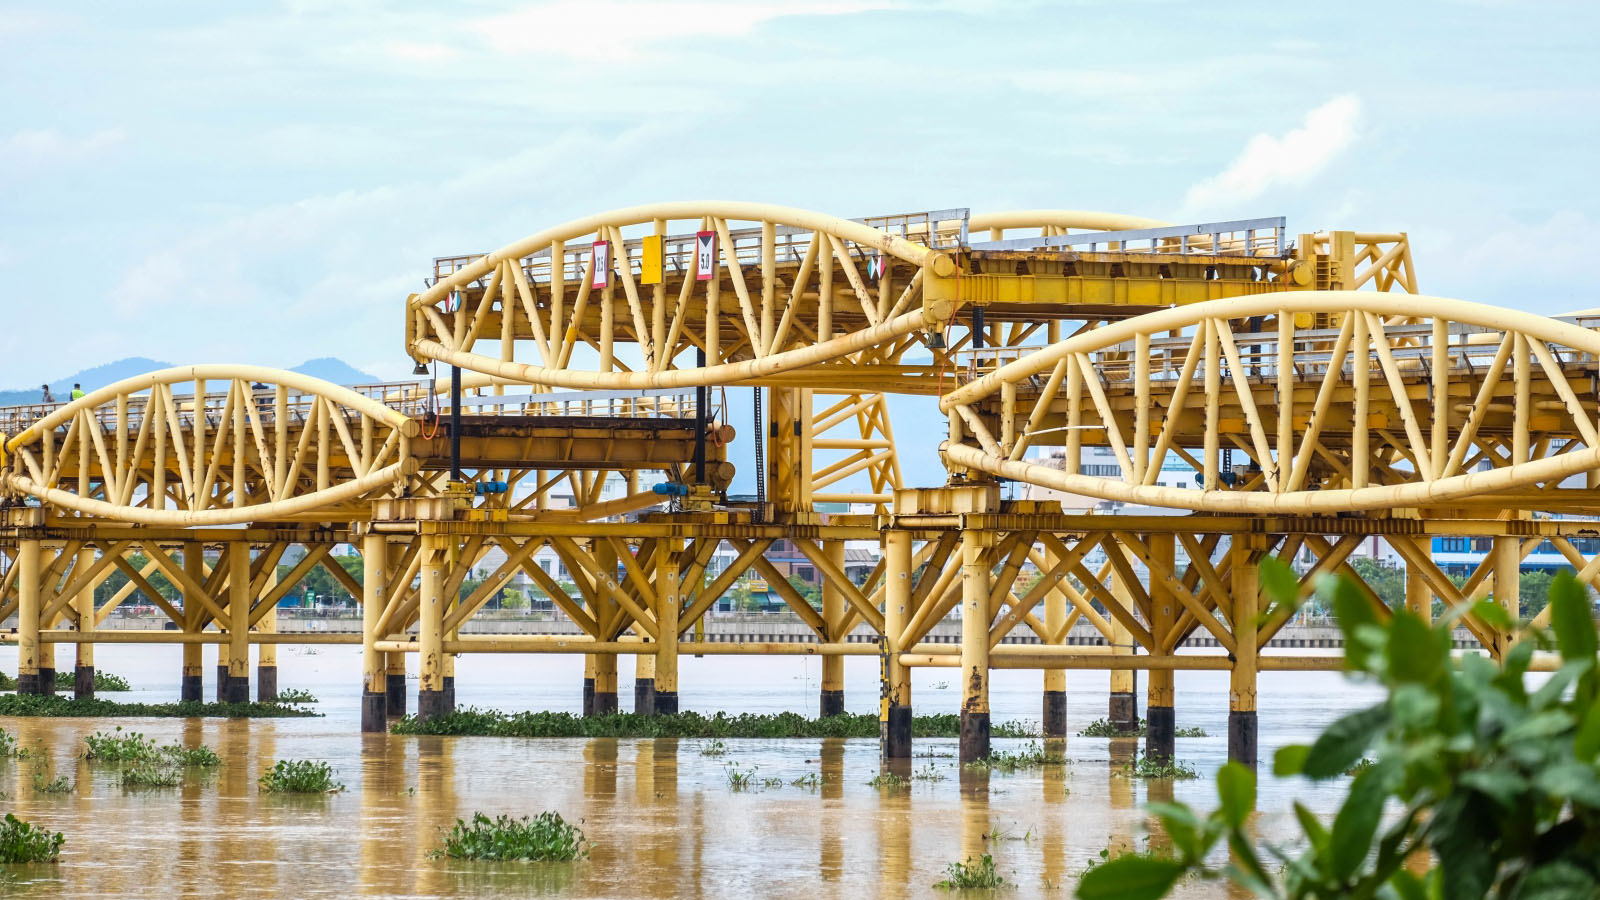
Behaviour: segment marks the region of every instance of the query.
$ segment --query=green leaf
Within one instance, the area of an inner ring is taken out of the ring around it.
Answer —
[[[1564,710],[1558,709],[1537,713],[1517,723],[1506,730],[1501,739],[1506,743],[1521,741],[1544,741],[1563,734],[1577,724],[1572,715]]]
[[[1593,668],[1594,659],[1579,659],[1566,662],[1530,697],[1529,704],[1536,710],[1544,709],[1559,702],[1569,686],[1581,675]]]
[[[1595,897],[1600,887],[1591,873],[1571,862],[1564,860],[1557,860],[1535,868],[1529,872],[1520,884],[1516,895],[1519,900],[1584,900]]]
[[[1166,894],[1186,869],[1182,864],[1174,860],[1157,858],[1141,855],[1124,855],[1100,864],[1085,874],[1078,884],[1076,895],[1081,900],[1158,900]]]
[[[1528,780],[1513,772],[1487,769],[1464,772],[1459,778],[1460,784],[1478,791],[1488,796],[1501,806],[1509,810],[1516,808],[1523,794],[1529,787]]]
[[[1415,731],[1429,728],[1437,719],[1441,706],[1439,698],[1423,685],[1415,683],[1404,683],[1393,689],[1389,705],[1396,723],[1405,728]]]
[[[1596,656],[1598,639],[1591,605],[1587,591],[1569,570],[1561,570],[1554,578],[1549,591],[1550,624],[1556,638],[1559,651],[1564,660],[1587,660],[1592,662]]]
[[[1274,755],[1274,775],[1281,778],[1301,774],[1307,757],[1311,749],[1309,745],[1295,744],[1282,747]]]
[[[1235,829],[1240,828],[1255,806],[1256,796],[1256,782],[1254,772],[1240,763],[1230,762],[1221,768],[1217,775],[1217,788],[1223,814],[1229,825]]]
[[[1295,814],[1313,850],[1320,856],[1326,852],[1329,835],[1327,830],[1311,811],[1298,801],[1293,804]]]
[[[1393,890],[1394,895],[1400,900],[1428,900],[1426,891],[1421,881],[1414,875],[1404,869],[1399,869],[1390,878],[1388,884]]]
[[[1367,857],[1382,814],[1386,792],[1387,768],[1381,764],[1358,775],[1353,782],[1349,793],[1334,822],[1328,846],[1329,871],[1340,882],[1349,881]]]
[[[1575,738],[1574,755],[1578,760],[1592,764],[1600,753],[1600,699],[1596,699],[1584,713],[1582,721]]]
[[[1367,643],[1361,639],[1360,633],[1364,627],[1379,627],[1379,621],[1370,601],[1349,578],[1340,578],[1332,590],[1331,604],[1340,627],[1345,637],[1346,668],[1352,670],[1365,670],[1367,663]]]
[[[1192,810],[1185,805],[1174,803],[1148,803],[1145,810],[1160,819],[1163,827],[1175,847],[1181,851],[1185,859],[1195,860],[1201,858],[1210,849],[1202,838],[1203,824]]]
[[[1449,649],[1447,644],[1441,645],[1435,634],[1422,619],[1404,610],[1398,610],[1393,614],[1389,627],[1387,651],[1390,676],[1396,681],[1431,684],[1445,672]]]
[[[1389,723],[1390,715],[1387,706],[1378,706],[1346,715],[1332,723],[1318,738],[1306,756],[1302,770],[1309,777],[1316,779],[1328,778],[1340,775],[1362,757],[1378,733]]]
[[[1545,769],[1534,776],[1534,784],[1540,789],[1556,797],[1591,807],[1600,808],[1600,779],[1590,765],[1568,759]]]
[[[1482,622],[1502,632],[1511,630],[1514,624],[1505,609],[1493,600],[1481,600],[1472,605],[1472,613]]]

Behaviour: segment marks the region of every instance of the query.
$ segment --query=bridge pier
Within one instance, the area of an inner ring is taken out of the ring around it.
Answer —
[[[844,713],[844,657],[835,655],[821,656],[821,678],[819,702],[819,716],[827,717]],[[821,577],[821,616],[832,641],[843,642],[845,634],[835,632],[843,623],[846,611],[845,597],[839,587],[828,577]],[[827,540],[822,542],[823,555],[842,574],[845,570],[845,548],[843,540]]]
[[[1117,733],[1127,735],[1135,734],[1138,729],[1138,719],[1136,695],[1137,687],[1137,669],[1113,669],[1109,676],[1110,688],[1108,703],[1108,722]],[[1130,629],[1114,615],[1109,617],[1112,625],[1111,651],[1112,655],[1132,655],[1135,651],[1134,637]],[[1114,574],[1108,576],[1108,586],[1124,609],[1133,607],[1127,588],[1118,575]]]
[[[1175,696],[1174,673],[1172,669],[1152,669],[1147,675],[1147,711],[1146,756],[1154,762],[1171,763],[1175,752]],[[1176,623],[1176,600],[1170,588],[1152,572],[1148,574],[1151,612],[1149,627],[1154,646],[1159,651],[1166,652],[1166,642]],[[1147,538],[1153,564],[1172,572],[1175,568],[1175,542],[1172,533],[1151,533]]]
[[[258,702],[276,702],[278,695],[277,645],[270,643],[257,644],[257,679],[256,698]],[[273,600],[262,613],[257,629],[259,634],[277,634],[277,601]],[[276,565],[266,576],[263,590],[268,597],[277,585]]]
[[[1042,734],[1047,739],[1067,737],[1067,673],[1065,669],[1048,669],[1043,670],[1043,688],[1041,718]],[[1049,590],[1044,599],[1044,620],[1046,631],[1053,635],[1060,634],[1066,626],[1068,601],[1064,592],[1057,586]],[[1059,563],[1052,549],[1045,548],[1043,558],[1048,569]]]
[[[228,581],[228,630],[229,646],[225,698],[226,703],[243,703],[249,701],[249,641],[251,601],[250,545],[242,540],[228,543],[226,554],[229,568]]]
[[[39,621],[41,609],[41,544],[36,538],[24,538],[18,542],[17,566],[18,570],[18,694],[43,694],[41,682],[41,645],[39,639]]]
[[[1230,705],[1228,729],[1228,749],[1230,761],[1239,762],[1254,768],[1258,758],[1257,681],[1259,639],[1254,625],[1259,613],[1259,575],[1257,555],[1265,546],[1261,535],[1235,535],[1230,546],[1233,617],[1236,652],[1230,675]]]
[[[640,652],[636,657],[634,704],[634,713],[640,715],[654,715],[656,711],[655,699],[656,687],[655,675],[657,658],[655,654],[650,652]]]
[[[386,659],[386,714],[392,718],[402,718],[407,714],[406,656],[405,652],[389,652],[384,655]]]
[[[387,731],[387,689],[386,654],[376,650],[377,634],[387,593],[387,541],[382,535],[368,532],[362,542],[363,575],[362,612],[363,632],[361,730],[368,733]]]
[[[654,712],[659,715],[675,715],[679,710],[678,682],[679,672],[679,655],[678,651],[681,607],[679,559],[685,545],[682,538],[662,538],[658,544],[655,557],[655,586],[657,593],[656,619],[658,631],[658,644],[654,688]]]
[[[443,591],[445,555],[442,537],[430,534],[422,535],[421,590],[419,608],[419,636],[420,680],[418,693],[417,716],[420,721],[429,721],[444,715],[448,712],[445,688],[445,660],[443,650],[443,624],[444,614]]]
[[[74,699],[94,699],[95,645],[89,641],[80,641],[76,646],[76,660],[74,684]],[[83,634],[92,634],[96,628],[95,615],[94,584],[84,584],[74,598],[74,611],[78,631]],[[80,550],[74,570],[75,575],[86,573],[95,563],[95,552],[91,549]]]
[[[882,703],[880,727],[880,754],[885,759],[908,759],[912,751],[912,718],[910,672],[899,660],[901,637],[909,623],[912,594],[912,552],[910,531],[890,530],[885,538],[885,633],[881,640],[880,668]]]
[[[198,643],[184,643],[182,650],[182,664],[180,688],[180,700],[187,702],[203,702],[203,645]],[[201,600],[186,589],[182,594],[183,629],[185,633],[199,633],[202,629],[201,623],[204,607]],[[185,573],[196,585],[204,581],[202,546],[195,542],[185,542],[182,547],[182,565]]]
[[[988,757],[990,753],[989,656],[989,625],[991,620],[990,591],[990,557],[986,551],[992,540],[991,534],[966,529],[961,536],[962,570],[961,680],[963,695],[960,723],[959,761],[964,764]]]

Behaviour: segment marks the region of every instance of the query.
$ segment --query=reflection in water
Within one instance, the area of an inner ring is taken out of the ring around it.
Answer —
[[[1010,773],[959,769],[952,739],[917,739],[914,758],[887,768],[903,776],[934,774],[893,790],[867,785],[881,769],[876,740],[726,740],[726,756],[704,756],[699,740],[418,738],[358,734],[355,701],[340,707],[341,684],[297,683],[286,665],[285,686],[305,687],[326,698],[328,719],[241,720],[0,719],[25,747],[46,748],[53,771],[76,779],[75,793],[35,795],[30,760],[0,760],[0,808],[68,835],[61,864],[24,873],[12,893],[30,898],[127,897],[181,898],[530,896],[593,897],[801,896],[810,899],[948,897],[932,888],[948,862],[991,854],[1019,896],[1070,896],[1078,874],[1103,849],[1142,850],[1147,827],[1155,849],[1168,841],[1141,810],[1146,801],[1171,798],[1209,809],[1215,802],[1210,781],[1146,784],[1122,773],[1138,741],[1074,738],[1047,746],[1069,764]],[[592,857],[574,864],[490,864],[430,858],[441,829],[472,813],[534,815],[546,809],[579,822],[592,842]],[[213,747],[225,760],[220,771],[188,773],[177,788],[128,790],[113,767],[81,760],[84,736],[116,727],[143,732],[158,743]],[[1263,695],[1262,758],[1345,711],[1328,702],[1362,705],[1367,698],[1324,681],[1301,681],[1299,694]],[[277,759],[326,760],[349,790],[320,798],[262,796],[255,779]],[[1217,737],[1179,740],[1178,757],[1209,775],[1226,758],[1225,693],[1178,699]],[[1263,777],[1258,831],[1280,841],[1297,830],[1287,807],[1304,785]],[[729,763],[781,784],[734,792],[725,775]],[[1324,817],[1336,806],[1343,785],[1300,797]],[[1223,884],[1185,884],[1184,897],[1231,897]],[[1103,709],[1103,694],[1073,705],[1087,714]],[[291,657],[284,662],[318,666],[329,656]],[[1027,741],[996,739],[995,750],[1020,749]],[[470,702],[509,707],[501,698],[473,696]],[[1027,711],[1037,706],[1036,681],[1030,679]],[[358,685],[358,665],[337,676]]]

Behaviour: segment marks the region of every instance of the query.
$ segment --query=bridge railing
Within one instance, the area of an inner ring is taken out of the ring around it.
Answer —
[[[490,414],[540,416],[679,419],[695,417],[697,401],[695,390],[673,389],[584,391],[462,397],[462,414]],[[448,399],[444,408],[448,411]]]
[[[974,243],[970,249],[997,251],[1013,250],[1076,249],[1094,253],[1103,250],[1127,253],[1263,257],[1282,257],[1287,249],[1286,222],[1284,216],[1126,230],[1029,237]]]

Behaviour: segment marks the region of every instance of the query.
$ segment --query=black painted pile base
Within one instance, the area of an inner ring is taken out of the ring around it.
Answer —
[[[258,702],[276,702],[278,695],[277,678],[278,670],[276,665],[257,665],[257,681],[256,698]]]
[[[909,706],[891,705],[888,710],[887,720],[882,726],[880,738],[882,757],[894,759],[909,758],[912,753],[912,710]]]
[[[1170,763],[1175,756],[1175,708],[1168,706],[1149,706],[1147,710],[1146,757],[1153,762]]]
[[[402,718],[406,715],[407,707],[407,697],[406,678],[404,674],[388,673],[386,679],[387,715],[394,718]]]
[[[361,710],[361,731],[366,732],[383,732],[387,730],[387,693],[363,690]]]
[[[94,699],[94,684],[95,666],[75,666],[74,695],[75,699]]]
[[[1042,730],[1045,738],[1067,737],[1067,695],[1065,691],[1045,691],[1043,696],[1042,715]]]
[[[990,755],[991,739],[991,714],[986,712],[979,713],[963,711],[961,715],[959,746],[959,762],[964,763],[971,762],[986,758]]]
[[[820,691],[819,706],[819,716],[824,717],[834,716],[844,713],[844,690],[829,690],[825,689]]]
[[[1257,711],[1250,711],[1230,711],[1228,726],[1228,748],[1230,761],[1240,762],[1253,767],[1257,766],[1258,748]]]

